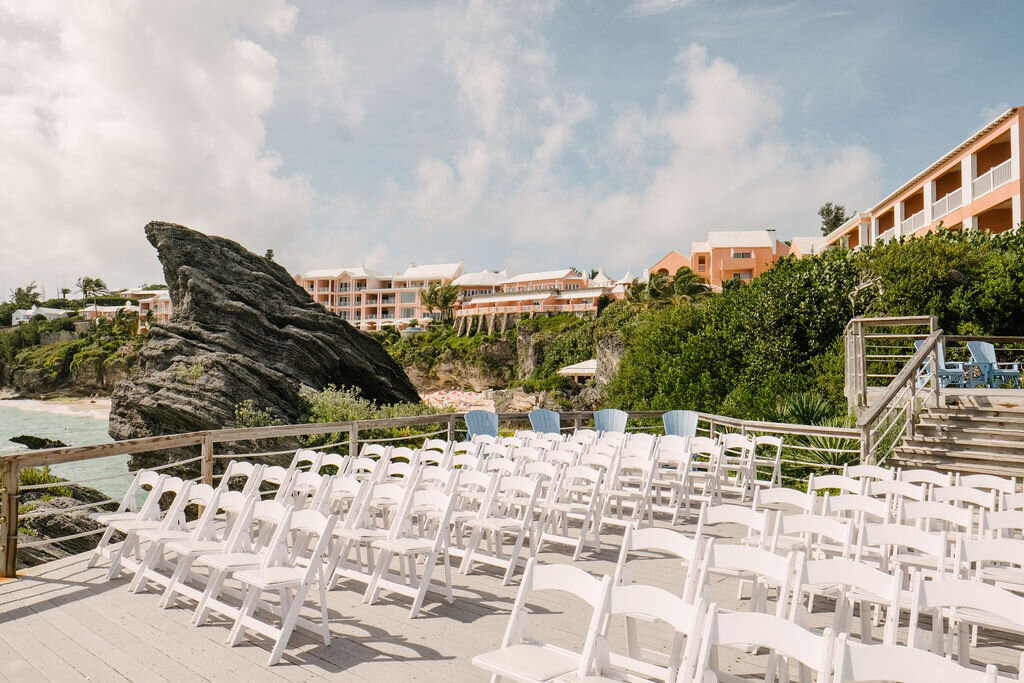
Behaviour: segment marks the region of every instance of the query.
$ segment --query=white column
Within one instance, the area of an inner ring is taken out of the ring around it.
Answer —
[[[931,224],[934,219],[932,206],[935,200],[935,181],[929,181],[924,186],[924,223],[926,226]]]
[[[977,230],[978,225],[978,221],[977,216],[970,216],[964,218],[963,223],[963,231],[966,232],[973,231]]]
[[[894,220],[895,234],[898,236],[902,235],[902,223],[904,219],[904,201],[897,201],[894,206]]]
[[[976,177],[977,159],[976,154],[970,154],[961,161],[962,205],[966,206],[972,202],[974,198],[973,193],[973,181]]]
[[[1019,123],[1015,122],[1011,127],[1011,135],[1010,139],[1011,151],[1011,179],[1018,179],[1020,174],[1020,136]]]
[[[877,239],[878,235],[878,219],[872,217],[869,230],[869,238],[867,242],[868,245],[873,245]]]
[[[1021,194],[1015,194],[1011,200],[1012,211],[1011,224],[1011,229],[1015,229],[1020,225],[1021,219]]]

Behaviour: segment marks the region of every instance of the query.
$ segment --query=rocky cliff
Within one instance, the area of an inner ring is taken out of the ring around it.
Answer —
[[[114,439],[122,439],[233,426],[235,405],[248,400],[287,424],[299,418],[299,388],[304,385],[320,390],[329,384],[359,388],[364,396],[382,403],[415,402],[420,398],[404,372],[376,341],[315,303],[283,267],[227,239],[206,235],[179,225],[154,221],[145,227],[147,237],[158,253],[174,308],[170,322],[154,325],[149,343],[142,349],[139,370],[113,390],[109,432]]]

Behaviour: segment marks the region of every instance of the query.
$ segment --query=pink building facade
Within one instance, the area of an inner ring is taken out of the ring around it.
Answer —
[[[149,330],[150,324],[150,312],[152,315],[152,322],[166,322],[170,317],[173,311],[173,307],[168,290],[154,290],[152,296],[138,299],[139,311],[139,333],[144,332]]]
[[[1024,108],[1016,107],[1007,111],[918,174],[869,210],[858,213],[826,237],[827,245],[855,248],[915,235],[919,236],[938,229],[940,224],[945,228],[958,231],[983,230],[995,233],[1016,229],[1021,221],[1021,124]]]
[[[310,271],[296,277],[296,282],[308,292],[312,299],[351,324],[364,330],[376,330],[386,326],[406,327],[413,321],[420,321],[438,316],[436,312],[428,313],[420,298],[420,292],[432,284],[441,285],[450,284],[463,274],[463,262],[418,266],[411,264],[403,273],[391,275],[361,267]]]

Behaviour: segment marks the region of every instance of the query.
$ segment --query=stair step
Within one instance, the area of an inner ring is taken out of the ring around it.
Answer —
[[[959,442],[962,438],[975,439],[980,436],[994,438],[1000,440],[1010,441],[1019,440],[1024,444],[1024,425],[1002,426],[984,426],[973,424],[965,426],[922,421],[916,427],[917,433],[927,436],[938,436]]]
[[[1024,473],[1024,467],[1004,466],[979,462],[962,462],[946,459],[922,459],[895,453],[886,460],[886,465],[908,469],[928,469],[946,472],[956,472],[964,474],[991,474],[999,476],[1014,476],[1021,477]]]
[[[1024,409],[1020,408],[999,407],[995,408],[980,408],[972,406],[965,406],[963,407],[942,407],[938,408],[932,407],[927,408],[928,414],[936,416],[949,417],[954,417],[973,416],[990,418],[997,417],[1001,417],[1011,421],[1024,421]]]
[[[987,461],[987,462],[1012,464],[1024,467],[1024,453],[1011,454],[969,449],[952,449],[942,446],[932,446],[918,445],[906,442],[897,448],[902,452],[912,456],[923,456],[953,460],[968,461]]]
[[[958,433],[935,436],[919,433],[912,437],[905,437],[904,443],[945,449],[952,452],[963,450],[977,450],[995,453],[1024,454],[1024,442],[1016,439],[999,439],[990,434],[968,434]]]

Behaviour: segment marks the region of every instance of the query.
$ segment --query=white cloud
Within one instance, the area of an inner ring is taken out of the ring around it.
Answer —
[[[631,16],[641,17],[664,13],[674,9],[689,6],[696,0],[635,0],[627,9],[627,14]]]
[[[0,189],[4,208],[0,233],[0,286],[9,288],[34,279],[52,289],[83,274],[105,277],[109,284],[135,284],[158,273],[154,254],[141,229],[150,219],[164,219],[238,239],[255,250],[274,248],[280,259],[293,251],[294,237],[305,229],[312,193],[304,177],[280,177],[281,159],[265,148],[263,117],[273,102],[277,75],[276,60],[259,42],[274,42],[294,28],[298,10],[282,0],[239,0],[211,3],[195,0],[171,3],[97,1],[73,4],[28,0],[0,5]]]
[[[314,109],[325,108],[339,117],[343,124],[350,127],[357,125],[363,120],[365,114],[362,94],[356,91],[347,61],[337,53],[331,41],[323,36],[306,36],[301,43],[307,52],[313,68],[314,76],[308,95],[310,102]]]
[[[465,190],[467,176],[456,163],[427,158],[420,165],[409,222],[441,224],[452,241],[482,248],[485,242],[501,245],[501,259],[493,265],[529,263],[529,255],[560,253],[587,266],[603,264],[615,269],[640,268],[655,254],[674,248],[688,253],[690,242],[703,239],[707,231],[775,227],[782,237],[816,232],[816,208],[826,201],[839,201],[855,209],[876,199],[881,161],[864,146],[806,142],[783,133],[782,93],[743,73],[735,64],[712,56],[699,44],[681,50],[666,80],[665,93],[649,108],[627,103],[614,120],[588,133],[585,143],[574,133],[582,122],[593,120],[598,108],[584,93],[562,92],[547,78],[530,78],[530,68],[510,58],[504,64],[507,84],[529,81],[544,84],[513,97],[478,129],[520,130],[515,146],[485,135],[481,144],[493,150],[486,180],[474,182],[472,194]],[[564,170],[564,163],[588,146],[601,150],[596,156],[613,178],[617,170],[630,177],[609,188],[606,181],[585,182]]]

